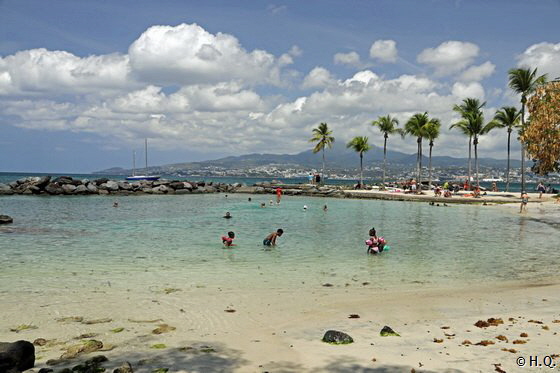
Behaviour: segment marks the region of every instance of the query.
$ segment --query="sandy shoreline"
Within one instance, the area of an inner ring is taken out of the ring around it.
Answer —
[[[93,338],[115,346],[114,350],[83,355],[55,368],[72,366],[97,354],[105,354],[110,360],[105,366],[111,369],[128,360],[137,372],[150,372],[157,368],[169,368],[169,372],[410,372],[413,367],[418,372],[491,372],[498,362],[506,372],[517,371],[515,359],[519,356],[560,354],[560,324],[552,321],[560,319],[560,278],[542,283],[515,283],[465,288],[437,289],[419,287],[409,291],[389,291],[370,284],[353,284],[349,287],[318,288],[314,290],[292,289],[263,290],[183,289],[166,295],[164,291],[149,296],[118,290],[96,291],[89,294],[79,294],[79,301],[72,301],[72,294],[65,298],[48,295],[3,300],[4,309],[0,340],[8,340],[45,338],[67,343],[48,347],[36,347],[38,359],[35,370],[45,366],[46,360],[59,358],[63,347],[81,342],[73,338],[86,333],[99,333]],[[343,330],[354,338],[355,344],[334,346],[320,342],[327,329]],[[87,320],[110,318],[110,322],[87,325],[82,322],[61,322],[56,320],[67,316],[80,316]],[[504,319],[503,325],[478,328],[473,324],[492,317]],[[402,337],[380,337],[379,332],[384,325],[392,327]],[[31,323],[38,328],[14,333],[7,329],[23,323]],[[167,324],[177,329],[158,335],[151,333],[159,324]],[[487,339],[495,343],[487,346],[463,345],[464,340],[476,343]],[[162,342],[166,349],[156,350],[149,347]],[[500,335],[506,336],[508,342],[495,339]],[[513,344],[513,340],[525,340],[526,344]],[[349,319],[349,314],[358,314],[361,318]],[[116,328],[125,328],[121,333],[110,332]],[[516,349],[515,354],[501,349]],[[528,333],[527,339],[520,337],[521,333]]]

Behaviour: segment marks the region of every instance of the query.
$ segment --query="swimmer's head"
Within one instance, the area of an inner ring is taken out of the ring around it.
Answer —
[[[376,236],[376,231],[374,227],[372,227],[369,231],[369,235],[372,236]]]
[[[233,231],[229,231],[228,233],[228,237],[233,239],[234,237],[235,239],[235,233]]]
[[[304,205],[303,208],[305,210],[307,210],[307,205]]]
[[[226,212],[225,215],[225,216],[229,216],[227,217],[231,216],[230,212]]]
[[[278,236],[282,236],[283,232],[283,229],[278,229],[277,232]]]

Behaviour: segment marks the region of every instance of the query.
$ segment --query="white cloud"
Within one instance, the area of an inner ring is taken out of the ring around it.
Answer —
[[[467,82],[470,81],[479,81],[493,74],[495,70],[495,65],[489,61],[477,66],[472,66],[467,69],[460,74],[459,80]]]
[[[452,94],[457,97],[461,99],[471,97],[478,98],[483,100],[485,96],[485,91],[481,84],[477,82],[465,83],[457,82],[453,84],[452,90]]]
[[[436,74],[442,76],[452,74],[460,71],[472,63],[479,52],[479,47],[475,44],[467,42],[453,41],[447,41],[434,48],[429,48],[425,49],[418,55],[417,60],[418,62],[429,65],[435,69]]]
[[[22,51],[0,59],[0,94],[20,94],[25,93],[35,95],[46,93],[78,93],[99,92],[99,90],[119,90],[136,85],[129,77],[130,72],[127,56],[114,54],[81,58],[64,51],[50,51],[42,48]]]
[[[334,63],[336,64],[340,64],[347,65],[355,67],[359,67],[362,65],[359,54],[353,51],[352,52],[346,53],[336,53],[334,56]]]
[[[377,59],[383,62],[396,62],[398,53],[396,46],[396,42],[393,40],[377,40],[371,46],[369,54],[372,59]]]
[[[212,34],[195,24],[182,24],[177,26],[153,26],[146,30],[129,48],[130,64],[134,73],[139,79],[155,84],[192,84],[236,80],[240,80],[255,84],[280,84],[278,60],[271,54],[262,50],[246,51],[239,43],[238,39],[231,35],[222,33]]]
[[[309,74],[305,77],[301,86],[303,89],[316,88],[323,88],[327,86],[332,84],[335,80],[334,79],[328,70],[322,67],[316,67],[309,72]]]
[[[532,45],[524,51],[521,55],[517,56],[518,66],[523,67],[538,68],[538,74],[549,74],[548,79],[554,79],[560,77],[560,43],[556,44],[544,42]]]

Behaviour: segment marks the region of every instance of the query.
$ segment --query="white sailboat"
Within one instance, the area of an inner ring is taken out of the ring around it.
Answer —
[[[133,181],[145,180],[149,180],[153,181],[157,180],[161,177],[157,175],[136,175],[136,161],[135,156],[136,158],[136,153],[137,152],[133,151],[133,167],[132,176],[126,177],[126,180]],[[147,142],[147,137],[145,140],[145,170],[147,174],[148,167],[148,163]]]

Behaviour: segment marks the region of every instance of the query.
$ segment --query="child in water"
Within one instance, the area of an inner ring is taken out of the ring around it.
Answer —
[[[273,232],[268,235],[263,241],[263,245],[268,246],[275,246],[276,244],[276,240],[277,238],[282,236],[283,232],[283,229],[279,229],[275,232]]]
[[[228,247],[235,246],[237,245],[233,244],[233,241],[235,237],[235,233],[233,231],[229,231],[227,236],[222,236],[222,242],[225,247]]]
[[[377,237],[375,228],[371,228],[373,229],[370,229],[369,234],[370,238],[367,240],[365,242],[367,246],[367,253],[370,254],[374,254],[374,255],[382,252],[386,243],[385,239],[382,237]]]

